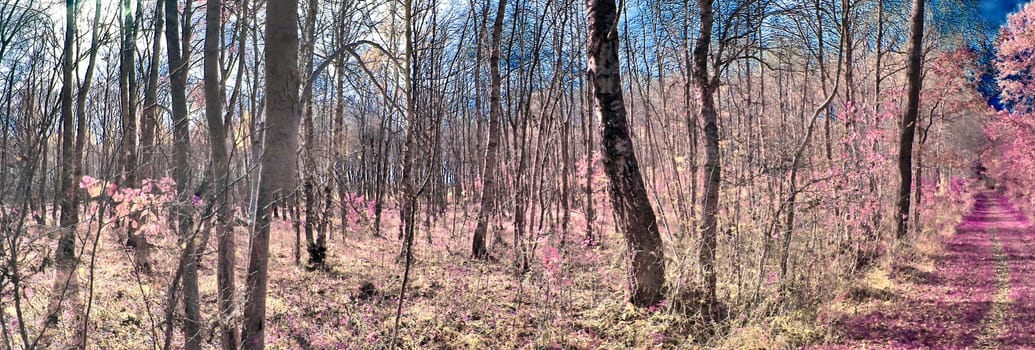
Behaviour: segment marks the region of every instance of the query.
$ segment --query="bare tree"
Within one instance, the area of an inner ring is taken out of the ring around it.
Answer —
[[[161,107],[158,103],[159,71],[161,60],[161,37],[164,25],[164,13],[163,0],[158,0],[155,7],[152,31],[153,33],[150,62],[147,70],[146,83],[144,88],[143,109],[140,132],[140,166],[138,175],[142,178],[149,178],[154,176],[155,171],[153,163],[156,145],[156,135]],[[140,236],[136,249],[146,249],[147,245],[145,236]]]
[[[121,110],[122,138],[119,151],[120,185],[134,187],[139,187],[137,141],[137,83],[135,61],[136,57],[137,21],[131,11],[131,0],[121,0],[122,29],[122,40],[120,54],[119,88],[120,92]],[[127,238],[126,245],[134,249],[134,265],[143,273],[151,272],[149,248],[144,234],[137,234],[137,225],[127,224],[126,229]],[[138,20],[142,11],[142,5],[138,9]],[[140,219],[134,215],[133,221]]]
[[[719,149],[719,134],[714,95],[718,86],[718,77],[710,75],[708,64],[714,23],[713,0],[698,0],[699,14],[699,34],[693,52],[694,65],[691,71],[695,86],[698,91],[699,113],[704,124],[706,158],[704,168],[705,173],[704,190],[702,201],[702,220],[701,243],[699,262],[704,282],[704,292],[707,299],[705,304],[709,305],[715,303],[715,288],[716,284],[715,265],[716,240],[717,232],[718,197],[721,180],[721,169]]]
[[[300,103],[303,107],[303,132],[304,136],[303,159],[304,168],[302,172],[303,180],[303,193],[305,205],[305,220],[304,229],[309,259],[308,263],[311,268],[326,268],[325,261],[327,251],[326,236],[326,230],[317,227],[320,220],[319,206],[316,192],[317,180],[317,159],[315,158],[316,140],[314,117],[313,95],[310,88],[306,90]],[[308,86],[317,77],[311,73],[314,68],[314,55],[316,42],[317,20],[319,1],[315,0],[309,0],[307,4],[303,30],[304,40],[301,47],[304,63],[303,72],[307,73]],[[314,234],[314,229],[318,231]]]
[[[189,55],[191,6],[184,6],[185,28],[181,29],[177,0],[166,0],[165,5],[167,53],[170,73],[170,90],[172,97],[173,137],[173,172],[176,183],[177,201],[174,211],[181,247],[185,250],[181,256],[183,305],[185,314],[183,329],[185,341],[184,348],[190,350],[201,349],[201,330],[200,299],[197,270],[200,257],[193,229],[192,197],[195,195],[191,189],[190,146],[190,137],[186,93],[186,86],[190,60]]]
[[[501,77],[499,69],[502,29],[506,6],[506,0],[500,0],[497,6],[496,15],[493,24],[489,61],[490,71],[490,104],[488,134],[482,171],[482,190],[476,228],[474,232],[472,243],[472,257],[480,259],[488,258],[488,254],[485,241],[488,221],[494,210],[496,199],[497,174],[499,170],[498,153],[502,115],[501,96]]]
[[[908,85],[906,108],[900,125],[901,129],[899,148],[898,165],[901,180],[899,185],[896,224],[896,234],[899,239],[904,238],[908,231],[908,221],[910,210],[910,196],[912,184],[912,157],[916,127],[919,112],[920,94],[922,86],[922,67],[925,0],[913,0],[910,27],[907,74],[906,72]]]
[[[77,300],[79,291],[75,250],[76,232],[79,221],[77,200],[76,177],[77,168],[81,161],[75,147],[76,124],[73,109],[73,98],[72,89],[74,82],[73,71],[76,64],[74,59],[75,55],[74,44],[76,36],[76,9],[77,5],[75,0],[66,0],[66,22],[62,70],[62,85],[60,94],[61,136],[61,176],[60,225],[61,229],[54,261],[56,273],[52,292],[51,302],[45,322],[46,327],[54,327],[59,323],[64,300]]]
[[[610,180],[611,199],[619,225],[627,243],[628,257],[627,279],[629,284],[629,301],[638,306],[650,306],[663,299],[665,279],[665,265],[662,242],[658,229],[655,215],[648,198],[630,137],[623,96],[618,55],[619,45],[617,35],[618,11],[614,0],[590,0],[588,4],[588,18],[589,32],[588,55],[589,78],[592,86],[594,113],[600,117],[603,124],[602,143],[604,152],[603,161],[605,170]]]
[[[123,183],[129,186],[136,187],[136,149],[137,145],[136,138],[137,129],[136,118],[136,75],[135,62],[137,30],[132,11],[132,0],[120,0],[122,19],[119,82],[121,108],[122,137],[119,155],[119,164]]]
[[[209,166],[209,177],[215,185],[210,197],[216,210],[217,262],[217,283],[219,304],[221,345],[222,350],[233,350],[237,348],[238,337],[235,325],[231,322],[234,306],[234,276],[235,244],[231,222],[230,203],[228,202],[229,186],[229,162],[226,144],[226,126],[223,117],[223,99],[220,66],[220,39],[223,29],[221,18],[222,12],[222,0],[208,0],[206,11],[206,28],[204,40],[204,82],[207,124],[209,131],[209,143],[211,154],[211,162]]]
[[[265,65],[266,79],[266,127],[257,195],[246,285],[241,349],[260,350],[265,348],[264,338],[265,306],[268,280],[268,269],[271,204],[284,192],[294,188],[296,155],[300,117],[298,105],[300,80],[298,70],[299,31],[297,22],[298,0],[271,0],[267,5]]]

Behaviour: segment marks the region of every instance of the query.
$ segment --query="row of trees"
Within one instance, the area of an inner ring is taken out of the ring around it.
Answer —
[[[518,274],[533,269],[538,241],[548,240],[565,249],[586,249],[606,242],[610,223],[626,240],[629,301],[643,307],[665,300],[702,300],[694,308],[719,319],[735,311],[826,298],[823,286],[872,262],[888,245],[936,223],[917,214],[939,204],[923,196],[946,196],[953,178],[964,177],[984,138],[972,133],[985,106],[967,78],[974,71],[967,48],[976,33],[963,30],[977,15],[953,2],[875,0],[616,2],[612,0],[482,2],[298,0],[65,2],[62,17],[39,2],[12,0],[0,5],[0,70],[4,81],[1,199],[5,224],[3,298],[18,303],[22,279],[43,262],[23,253],[45,246],[45,230],[30,231],[31,221],[60,228],[53,263],[56,271],[46,323],[33,337],[24,325],[18,332],[25,348],[47,340],[47,330],[66,322],[79,332],[72,342],[85,345],[90,306],[80,305],[78,267],[95,253],[102,229],[112,228],[135,252],[132,263],[141,274],[152,274],[152,242],[174,239],[179,264],[169,275],[163,307],[164,347],[172,343],[173,319],[181,314],[184,347],[202,347],[198,264],[216,239],[219,331],[223,349],[263,348],[271,222],[278,217],[293,222],[296,262],[314,269],[328,269],[328,239],[354,239],[357,233],[385,237],[383,215],[398,213],[400,256],[409,269],[415,239],[449,209],[472,216],[471,258],[493,260],[506,256]],[[148,189],[136,195],[157,194],[162,176],[175,182],[175,198],[119,213],[119,189]],[[235,225],[250,227],[244,296],[235,295]],[[112,188],[92,196],[86,174]],[[74,310],[74,320],[60,320],[66,309]]]

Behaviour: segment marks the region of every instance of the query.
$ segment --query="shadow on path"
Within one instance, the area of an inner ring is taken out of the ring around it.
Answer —
[[[944,254],[935,260],[936,270],[918,283],[910,283],[889,302],[873,311],[844,318],[840,327],[846,344],[829,346],[823,348],[886,348],[903,349],[924,348],[955,349],[981,347],[1035,348],[1035,244],[1028,220],[1000,194],[982,193],[975,196],[975,204],[970,214],[957,227],[957,234],[946,242]]]

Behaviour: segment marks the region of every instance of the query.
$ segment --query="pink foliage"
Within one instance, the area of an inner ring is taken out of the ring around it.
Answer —
[[[79,187],[86,190],[90,198],[93,198],[99,196],[104,186],[104,182],[90,176],[83,175],[79,184]]]
[[[342,203],[346,208],[346,215],[347,225],[355,225],[360,222],[369,222],[374,215],[376,202],[374,199],[368,199],[361,195],[349,192],[342,199]]]
[[[79,184],[80,188],[86,189],[91,198],[97,199],[101,196],[102,188],[107,198],[113,206],[113,210],[108,213],[111,220],[122,219],[127,220],[127,224],[145,234],[159,234],[165,226],[165,215],[161,215],[162,210],[174,204],[176,200],[175,181],[168,177],[157,180],[151,179],[143,179],[141,188],[121,187],[112,182],[97,179],[84,174]],[[200,205],[202,201],[197,195],[191,201],[196,205]]]
[[[1003,96],[1003,100],[1012,106],[1016,111],[1025,112],[1032,112],[1035,100],[1035,62],[1033,55],[1035,51],[1035,4],[1029,3],[1019,11],[1009,16],[1006,24],[1001,31],[997,46],[997,67],[999,71],[999,83]]]
[[[1035,140],[1035,122],[1029,114],[1001,112],[991,117],[985,132],[994,146],[987,151],[994,157],[987,157],[994,160],[985,165],[989,169],[988,174],[1006,186],[1009,190],[1026,192],[1035,187],[1035,148],[1031,148],[1031,140]],[[1023,195],[1030,193],[1019,193]]]
[[[543,248],[542,259],[544,270],[547,276],[551,277],[556,275],[560,270],[561,260],[561,256],[557,247],[551,246],[549,245]]]

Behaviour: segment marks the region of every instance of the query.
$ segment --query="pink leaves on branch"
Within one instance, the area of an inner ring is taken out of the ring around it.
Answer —
[[[87,175],[83,175],[79,184],[79,187],[86,190],[90,198],[99,197],[107,181],[102,181]]]
[[[141,188],[120,187],[114,183],[106,180],[100,180],[87,175],[83,175],[78,187],[86,190],[90,199],[99,200],[109,200],[114,206],[109,219],[127,219],[127,224],[143,233],[154,234],[160,233],[165,225],[165,215],[161,215],[162,210],[176,203],[176,182],[168,176],[157,180],[151,179],[143,179]],[[201,201],[198,196],[194,196],[193,204],[200,205]]]

